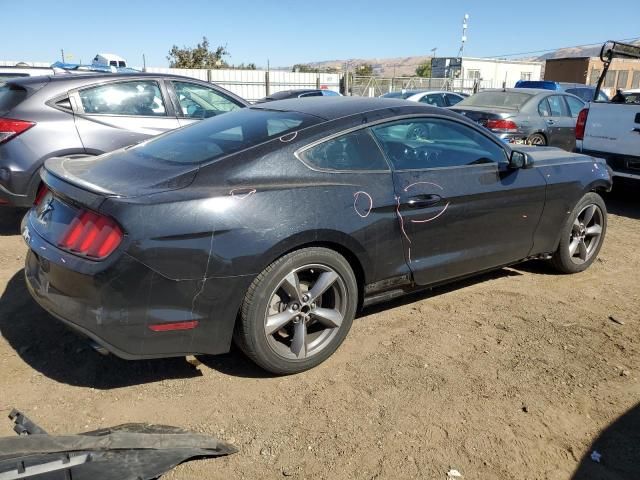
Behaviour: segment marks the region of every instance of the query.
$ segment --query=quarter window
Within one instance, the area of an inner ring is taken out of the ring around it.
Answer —
[[[197,84],[186,82],[173,82],[179,105],[179,116],[198,119],[209,118],[214,116],[241,108],[242,106],[216,90],[212,88]]]
[[[450,94],[445,94],[446,99],[449,106],[451,106],[455,105],[461,101],[463,100],[463,98],[459,96]]]
[[[506,155],[504,149],[485,135],[466,125],[452,121],[440,119],[419,119],[399,122],[376,127],[372,129],[375,135],[395,169],[401,170],[452,167],[502,162],[506,160]]]
[[[301,152],[301,158],[308,164],[322,169],[337,170],[388,170],[388,166],[380,150],[367,129],[363,129],[327,141]]]
[[[107,84],[79,91],[79,96],[85,113],[91,114],[146,116],[166,116],[166,111],[161,92],[156,81],[132,81]]]

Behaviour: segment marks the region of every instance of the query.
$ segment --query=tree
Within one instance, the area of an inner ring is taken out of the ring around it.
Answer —
[[[427,77],[425,78],[431,77],[431,63],[430,61],[426,61],[418,66],[415,71],[416,75],[419,77]]]
[[[209,49],[210,45],[208,39],[203,36],[202,43],[198,43],[195,47],[186,47],[180,48],[174,44],[167,57],[171,68],[215,69],[229,66],[223,58],[229,54],[226,46],[219,46],[214,50]]]
[[[227,68],[242,70],[256,70],[257,68],[255,64],[256,63],[252,63],[244,64],[246,63],[241,63],[237,65],[233,65]]]
[[[313,67],[307,64],[295,64],[292,68],[292,72],[309,73],[318,73],[319,71],[318,67]]]
[[[356,67],[356,75],[361,76],[373,76],[374,72],[373,71],[373,66],[370,64],[362,64]]]

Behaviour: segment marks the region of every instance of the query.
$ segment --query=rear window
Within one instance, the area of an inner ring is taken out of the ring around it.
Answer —
[[[527,101],[531,99],[533,95],[523,92],[501,91],[483,91],[475,94],[457,104],[457,107],[471,106],[478,107],[493,107],[513,109],[520,109]]]
[[[129,153],[141,158],[183,164],[201,164],[240,151],[276,138],[319,123],[320,119],[297,112],[286,112],[256,109],[243,109],[205,120],[187,127],[166,134],[129,149]]]
[[[27,95],[27,91],[23,88],[13,84],[4,83],[0,83],[0,112],[4,112],[8,111],[12,109],[25,99]]]

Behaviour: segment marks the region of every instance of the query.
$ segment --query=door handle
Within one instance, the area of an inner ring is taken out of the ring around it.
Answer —
[[[409,198],[406,204],[410,208],[426,208],[434,205],[438,203],[442,200],[442,196],[435,194],[426,194],[424,195],[419,195]]]
[[[555,123],[555,121],[551,119],[547,119],[546,122],[549,125],[554,125]]]

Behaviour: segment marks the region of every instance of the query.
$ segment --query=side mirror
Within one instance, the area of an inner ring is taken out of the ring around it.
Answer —
[[[525,153],[518,151],[513,150],[511,153],[509,160],[509,169],[524,169],[532,167],[532,162],[529,156]]]

